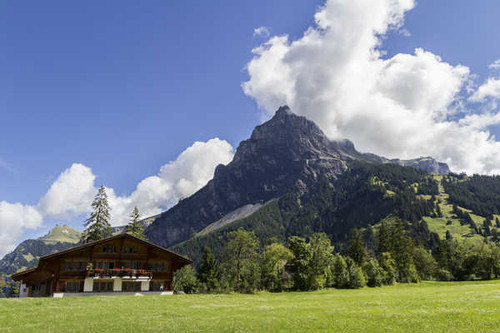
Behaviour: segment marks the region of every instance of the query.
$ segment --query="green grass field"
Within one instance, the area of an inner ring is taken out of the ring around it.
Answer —
[[[426,282],[418,284],[356,290],[327,290],[315,292],[299,292],[275,294],[263,293],[252,295],[192,295],[125,297],[91,297],[56,299],[0,299],[0,331],[5,332],[272,332],[281,331],[380,332],[500,332],[500,281],[480,282]]]

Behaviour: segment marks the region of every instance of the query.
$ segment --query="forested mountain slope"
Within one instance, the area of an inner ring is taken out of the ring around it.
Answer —
[[[438,174],[447,174],[449,170],[446,164],[436,162],[431,158],[423,158],[405,161],[399,160],[391,160],[372,154],[359,153],[349,140],[330,141],[316,124],[304,117],[293,114],[287,106],[280,108],[272,119],[255,128],[250,138],[241,142],[232,161],[227,165],[219,165],[212,180],[204,187],[190,197],[183,200],[167,211],[159,215],[147,229],[147,237],[152,241],[163,246],[172,246],[188,239],[228,214],[248,205],[260,205],[293,192],[300,196],[307,195],[323,178],[332,183],[348,169],[348,164],[354,161],[364,161],[380,165],[387,164],[410,165],[415,168]],[[349,186],[349,191],[358,189]]]
[[[333,181],[323,176],[306,194],[298,188],[267,204],[251,215],[209,233],[196,236],[172,248],[197,260],[206,246],[211,247],[218,258],[223,257],[222,249],[228,233],[239,228],[254,231],[264,246],[272,236],[283,242],[295,234],[306,238],[316,232],[326,232],[340,251],[345,247],[349,231],[354,228],[362,228],[365,240],[370,250],[376,250],[375,235],[379,222],[391,216],[396,216],[402,219],[415,241],[430,249],[435,249],[441,239],[452,237],[466,241],[473,239],[498,242],[500,234],[500,224],[497,216],[483,216],[470,210],[483,202],[481,195],[477,197],[467,189],[476,178],[459,175],[437,176],[412,168],[388,164],[377,164],[360,161],[353,161],[348,164],[347,170]],[[453,186],[454,193],[460,190],[469,194],[469,201],[462,202],[463,206],[457,206],[457,194],[449,195],[444,190]],[[480,192],[487,191],[491,182],[497,182],[496,177],[486,177],[488,186],[482,184]]]

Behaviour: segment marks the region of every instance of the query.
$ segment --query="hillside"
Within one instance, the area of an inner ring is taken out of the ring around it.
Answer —
[[[11,252],[4,256],[0,261],[0,272],[8,276],[18,271],[28,268],[36,266],[40,257],[52,253],[66,249],[77,244],[80,240],[80,232],[79,232],[67,225],[57,225],[45,235],[36,239],[29,239],[24,241],[20,244]]]
[[[324,232],[328,234],[337,248],[342,251],[344,247],[350,230],[354,228],[362,228],[369,249],[374,251],[376,247],[374,234],[380,221],[395,215],[406,222],[406,226],[416,240],[431,249],[435,248],[439,240],[448,237],[465,240],[474,239],[486,239],[490,241],[499,241],[500,227],[495,221],[485,224],[487,217],[469,213],[475,224],[470,223],[465,214],[469,206],[457,206],[458,214],[453,206],[453,199],[445,191],[442,183],[457,180],[458,175],[436,176],[417,169],[388,164],[376,164],[359,161],[348,162],[347,170],[334,181],[324,177],[304,194],[298,188],[277,199],[270,202],[249,216],[237,220],[208,232],[199,233],[190,239],[171,248],[175,251],[184,253],[194,259],[196,264],[205,246],[210,246],[218,258],[223,258],[222,250],[228,233],[239,228],[254,231],[263,245],[270,237],[277,237],[281,242],[294,235],[307,237],[316,232]],[[211,230],[210,226],[204,230]]]
[[[439,174],[447,174],[449,170],[446,165],[429,158],[422,158],[409,161],[392,160],[372,154],[365,154],[357,151],[352,142],[346,140],[330,141],[316,124],[304,117],[293,114],[287,106],[280,108],[272,119],[255,128],[250,138],[240,143],[233,159],[228,165],[219,165],[216,169],[213,179],[204,187],[190,197],[181,201],[174,207],[156,217],[146,232],[149,239],[162,246],[172,246],[188,239],[229,214],[248,205],[261,205],[272,200],[280,198],[295,190],[299,195],[305,195],[313,189],[322,177],[333,182],[347,170],[350,162],[358,161],[383,165],[401,164]]]

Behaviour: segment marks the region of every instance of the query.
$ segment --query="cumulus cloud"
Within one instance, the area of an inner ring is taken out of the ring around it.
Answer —
[[[436,54],[417,48],[413,54],[399,54],[385,59],[381,43],[390,30],[401,31],[404,23],[404,14],[415,6],[414,0],[328,0],[315,15],[315,25],[307,29],[301,38],[292,41],[287,35],[272,36],[264,43],[253,50],[254,57],[247,65],[249,80],[241,85],[245,93],[253,98],[265,113],[272,114],[280,105],[288,104],[294,112],[304,115],[313,120],[333,139],[348,138],[354,141],[360,150],[390,157],[410,158],[430,155],[449,164],[454,171],[497,173],[500,162],[500,147],[485,127],[498,123],[499,119],[493,111],[474,117],[464,110],[472,76],[466,66],[448,64]],[[490,96],[493,90],[487,90]]]
[[[212,178],[217,165],[229,163],[233,156],[233,147],[227,142],[217,138],[203,142],[196,142],[181,153],[176,159],[162,166],[157,175],[148,177],[141,181],[131,195],[118,195],[113,188],[107,188],[107,192],[111,209],[111,224],[115,226],[128,223],[129,216],[134,206],[138,207],[143,217],[155,215],[177,203],[179,199],[189,196],[205,185]],[[27,230],[41,228],[44,216],[54,219],[70,219],[90,212],[90,204],[97,191],[95,183],[96,177],[89,167],[75,162],[71,167],[62,172],[36,206],[25,205],[17,203],[0,202],[0,256],[11,250],[19,237]]]
[[[253,34],[254,37],[260,37],[258,36],[268,37],[270,36],[270,32],[268,28],[264,26],[260,26],[262,27],[255,28]]]
[[[497,70],[498,69],[500,69],[500,59],[497,60],[491,64],[490,63],[489,68]]]
[[[74,163],[71,167],[62,172],[51,186],[47,193],[42,197],[39,203],[39,209],[46,216],[62,218],[75,216],[87,211],[92,199],[96,192],[94,184],[96,177],[90,168],[82,164]]]
[[[42,216],[35,207],[18,203],[10,203],[3,201],[0,204],[0,254],[2,255],[12,250],[17,239],[23,232],[29,229],[35,229],[41,226],[42,222]]]
[[[496,99],[500,99],[500,78],[489,78],[486,82],[480,86],[470,98],[471,101],[476,102],[485,102],[489,98]]]
[[[181,199],[189,196],[205,185],[213,176],[216,166],[220,164],[228,164],[233,158],[233,147],[227,142],[217,138],[204,142],[196,142],[185,150],[173,161],[162,166],[158,174],[146,178],[139,183],[133,193],[128,196],[118,196],[113,189],[108,189],[109,198],[112,211],[112,225],[122,225],[127,223],[129,215],[134,206],[138,207],[144,217],[157,214],[176,203]]]

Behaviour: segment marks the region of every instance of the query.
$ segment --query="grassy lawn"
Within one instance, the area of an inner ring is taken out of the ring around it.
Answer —
[[[327,290],[315,292],[298,292],[277,294],[263,293],[252,295],[192,295],[125,297],[91,297],[56,299],[0,299],[0,331],[7,332],[235,332],[315,331],[346,332],[500,332],[500,281],[480,282],[456,282],[452,283],[434,282],[378,288],[366,288],[359,290]]]

